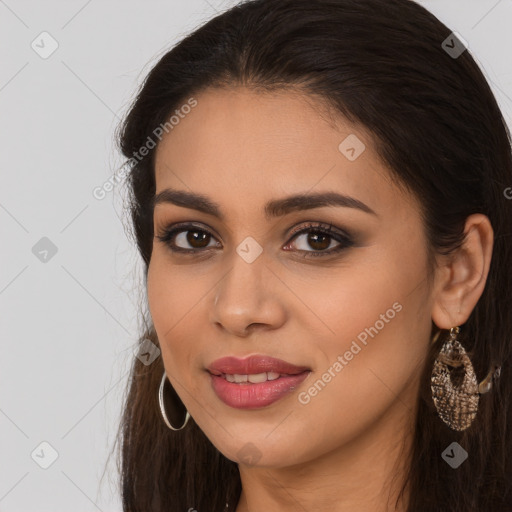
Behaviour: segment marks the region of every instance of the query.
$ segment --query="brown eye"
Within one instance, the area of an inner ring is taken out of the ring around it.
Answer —
[[[332,235],[327,234],[319,231],[309,231],[301,234],[295,237],[295,245],[298,250],[307,251],[312,249],[314,251],[325,251],[328,249],[332,248],[332,242],[335,242]],[[302,240],[298,243],[297,242],[298,240]]]
[[[320,251],[320,252],[329,250],[334,248],[338,245],[342,245],[343,240],[336,240],[336,238],[341,238],[328,233],[325,233],[320,230],[308,230],[298,234],[293,238],[295,247],[300,251]]]
[[[211,242],[215,242],[213,235],[207,231],[194,226],[183,226],[165,230],[159,235],[155,237],[167,245],[172,251],[188,253],[199,252],[210,247],[218,247],[219,243],[210,245]]]
[[[319,232],[310,232],[307,236],[307,243],[315,250],[323,250],[328,249],[332,240],[332,236]]]
[[[354,242],[348,234],[331,226],[315,225],[308,225],[300,231],[296,232],[289,243],[285,246],[283,250],[301,253],[304,258],[334,255],[352,246]],[[192,255],[204,253],[213,248],[221,248],[222,246],[208,230],[192,225],[181,225],[165,229],[155,237],[168,246],[172,252]]]
[[[211,235],[203,231],[199,230],[187,230],[180,233],[174,238],[176,242],[181,238],[180,242],[183,243],[185,242],[189,244],[194,248],[202,248],[207,247],[210,239]],[[181,236],[185,234],[185,237]]]
[[[287,244],[286,249],[292,247],[300,252],[304,253],[304,257],[328,256],[341,251],[353,245],[352,239],[346,234],[333,228],[331,225],[324,227],[321,225],[308,225],[306,228],[299,231],[292,237],[292,241]]]

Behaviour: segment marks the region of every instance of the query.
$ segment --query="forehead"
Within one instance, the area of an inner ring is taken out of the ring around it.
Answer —
[[[239,201],[252,201],[258,198],[267,199],[271,190],[273,196],[319,190],[331,190],[351,195],[378,208],[391,201],[398,191],[391,181],[389,171],[376,154],[372,138],[363,127],[354,125],[340,115],[333,117],[324,104],[306,95],[290,91],[260,93],[241,87],[228,89],[209,88],[194,97],[197,103],[162,139],[157,148],[155,163],[155,175],[157,192],[169,187],[187,189],[216,196],[220,202],[232,203],[238,199],[232,196],[235,190]]]

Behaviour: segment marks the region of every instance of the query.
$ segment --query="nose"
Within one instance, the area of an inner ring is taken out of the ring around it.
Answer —
[[[217,284],[210,316],[210,321],[219,328],[234,336],[246,337],[254,330],[273,330],[282,326],[286,320],[286,309],[283,300],[285,287],[268,267],[261,256],[251,263],[246,262],[239,256],[235,255],[232,267]]]

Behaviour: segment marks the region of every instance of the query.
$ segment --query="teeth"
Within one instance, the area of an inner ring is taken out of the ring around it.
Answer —
[[[247,376],[247,380],[252,383],[259,383],[264,382],[268,380],[267,375],[267,373],[263,372],[265,373],[262,373],[250,375]]]
[[[227,374],[223,375],[228,382],[241,383],[245,382],[256,383],[260,383],[264,382],[268,380],[275,380],[280,377],[280,374],[276,372],[262,372],[264,373],[246,375],[234,374],[233,375]]]

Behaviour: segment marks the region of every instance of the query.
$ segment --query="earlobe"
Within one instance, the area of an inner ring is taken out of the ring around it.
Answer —
[[[473,214],[466,219],[464,232],[465,239],[461,247],[445,257],[444,263],[436,270],[436,283],[432,314],[432,319],[439,328],[446,329],[464,324],[468,319],[484,290],[491,262],[494,237],[493,230],[488,217],[482,214]]]

